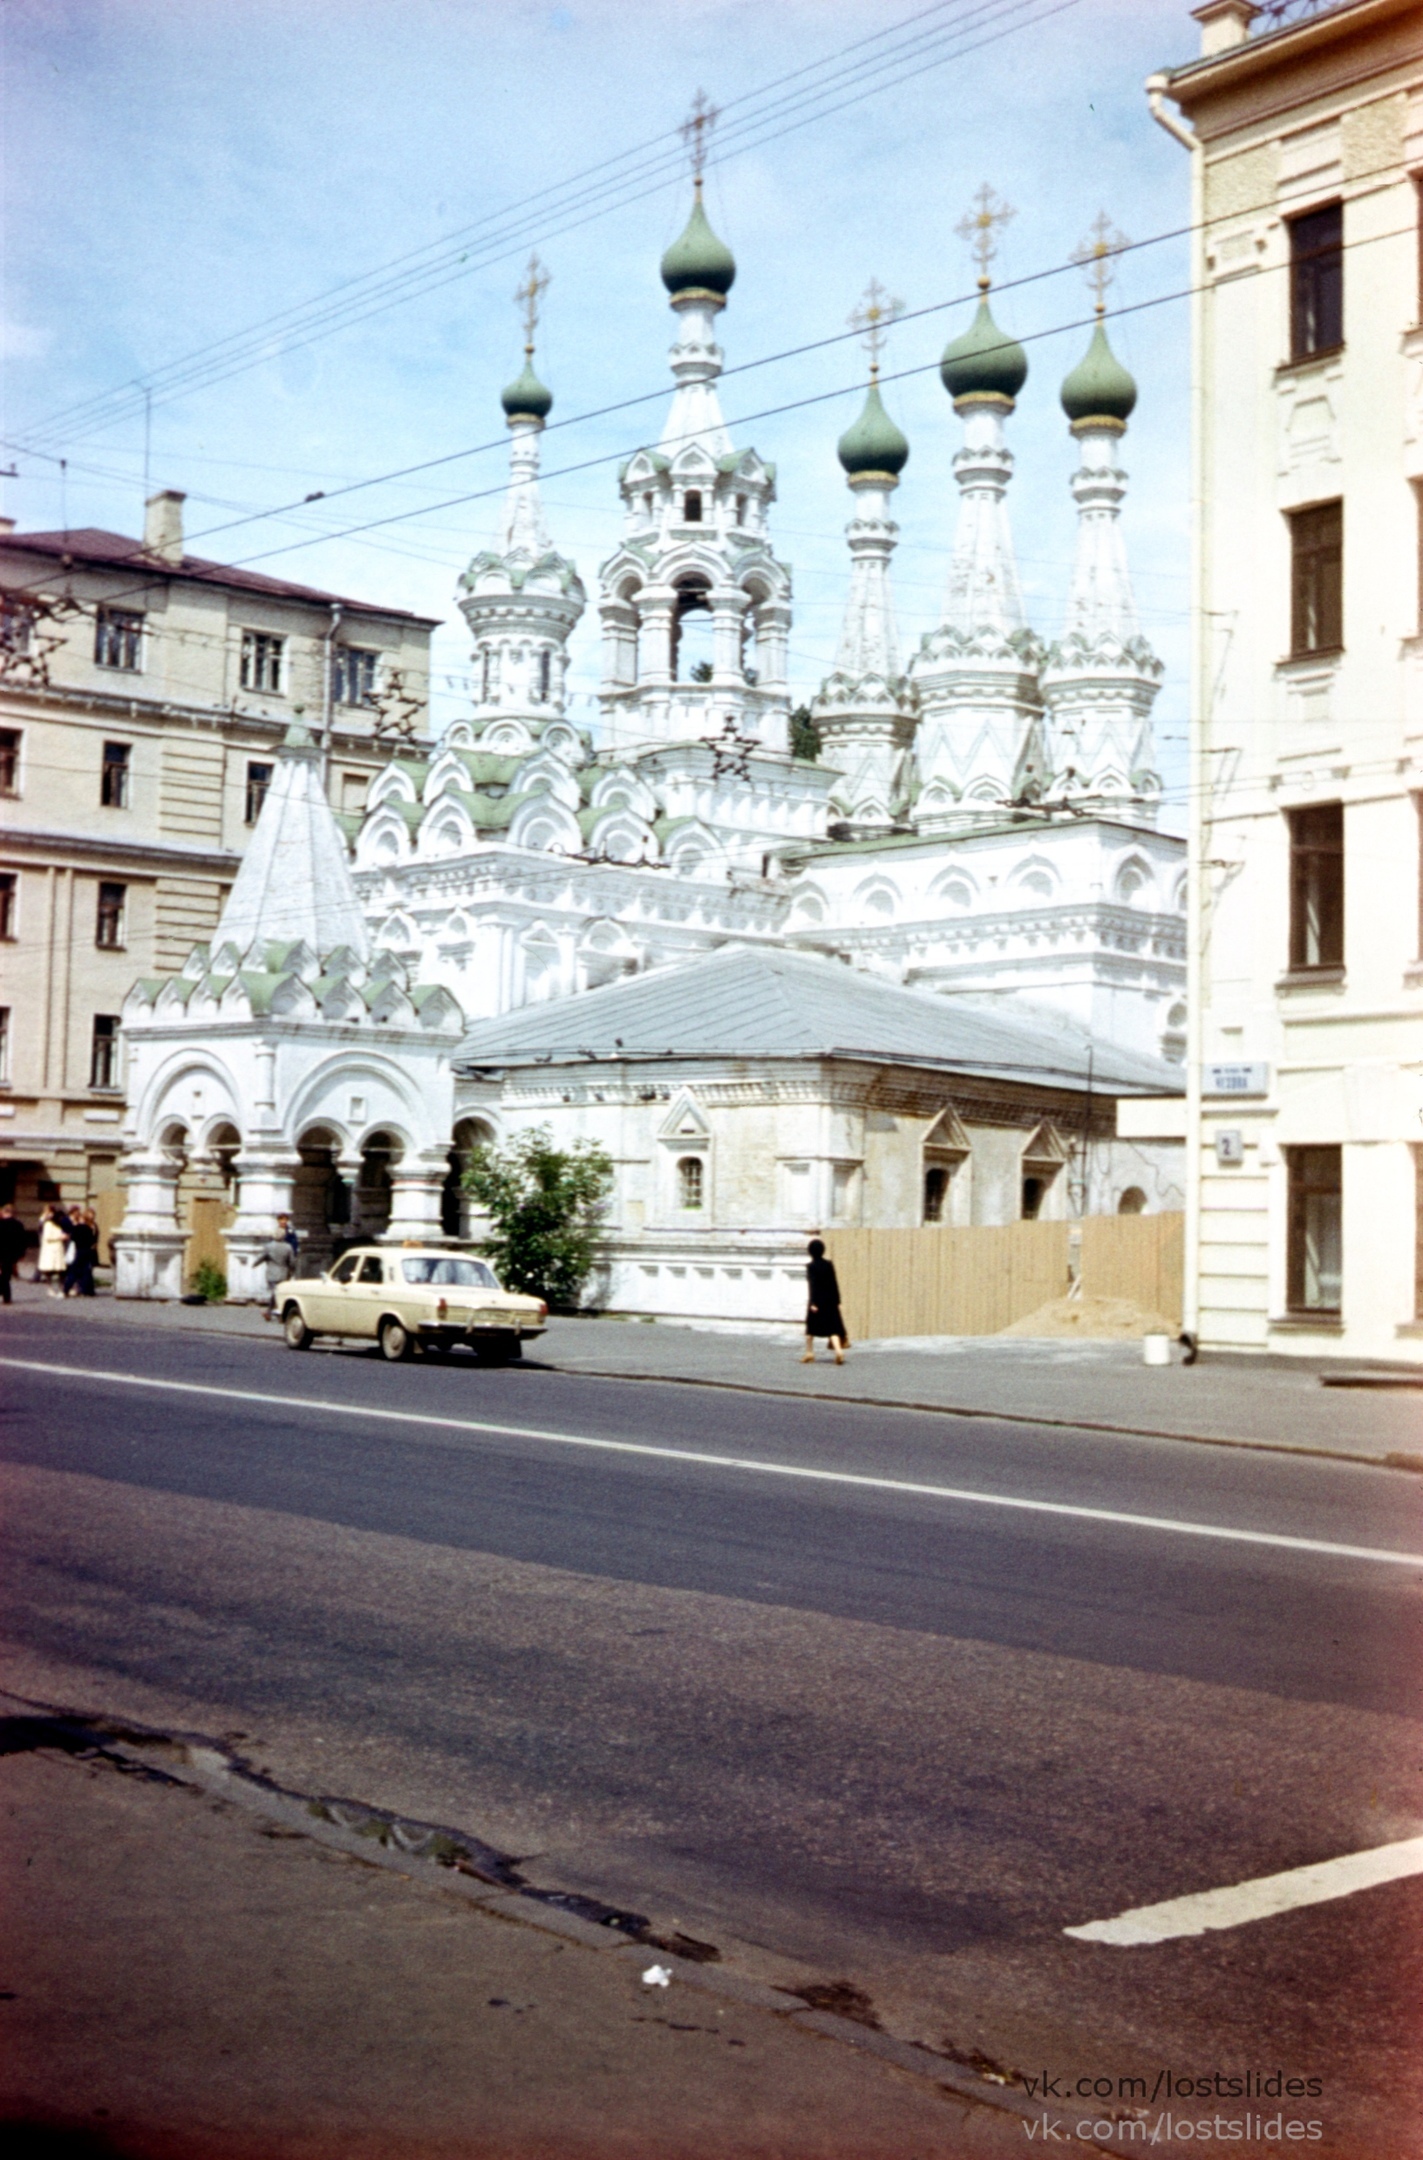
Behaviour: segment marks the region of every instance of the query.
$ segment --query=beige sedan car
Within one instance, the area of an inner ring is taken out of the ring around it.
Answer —
[[[356,1247],[343,1255],[323,1277],[297,1280],[283,1286],[280,1311],[286,1344],[304,1351],[320,1334],[376,1341],[384,1357],[395,1362],[409,1357],[416,1346],[445,1356],[463,1342],[486,1362],[506,1362],[522,1355],[522,1342],[544,1332],[547,1322],[547,1304],[534,1297],[503,1290],[486,1262],[472,1256],[417,1246]]]

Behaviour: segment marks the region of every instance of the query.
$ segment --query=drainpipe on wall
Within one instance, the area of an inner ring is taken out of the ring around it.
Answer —
[[[1202,602],[1208,568],[1205,504],[1209,414],[1204,385],[1205,319],[1206,306],[1203,160],[1199,137],[1163,104],[1171,78],[1159,72],[1147,78],[1145,87],[1152,118],[1191,154],[1191,442],[1192,548],[1191,575],[1194,615],[1191,675],[1188,771],[1186,1197],[1184,1235],[1183,1331],[1194,1339],[1199,1336],[1202,1159],[1201,1110],[1205,912],[1202,880],[1209,809],[1206,792],[1208,703],[1210,696],[1210,618]]]
[[[332,687],[335,637],[343,616],[340,602],[331,602],[330,607],[330,622],[325,641],[325,652],[321,733],[323,791],[329,796],[329,758],[332,729]]]

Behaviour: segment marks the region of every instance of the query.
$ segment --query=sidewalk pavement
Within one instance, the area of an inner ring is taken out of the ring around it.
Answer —
[[[76,1754],[11,1700],[0,1720],[6,1922],[0,2112],[9,2152],[88,2160],[562,2160],[1003,2160],[1023,2148],[1027,2104],[961,2067],[712,1964],[692,1966],[585,1921],[401,1854],[314,1823],[310,1809],[259,1792],[255,1808],[230,1777],[195,1778],[176,1747],[147,1767],[106,1752]],[[189,1747],[188,1762],[220,1754]]]
[[[802,1336],[794,1329],[555,1317],[542,1341],[526,1349],[527,1362],[609,1378],[702,1384],[823,1399],[951,1412],[1051,1426],[1182,1439],[1357,1460],[1423,1472],[1423,1387],[1339,1387],[1339,1361],[1207,1354],[1195,1366],[1146,1367],[1139,1343],[1040,1340],[1011,1337],[911,1337],[854,1345],[841,1368],[821,1349],[813,1366],[799,1363]],[[129,1327],[264,1337],[278,1347],[277,1329],[255,1307],[118,1300],[53,1300],[35,1285],[15,1283],[16,1307]]]

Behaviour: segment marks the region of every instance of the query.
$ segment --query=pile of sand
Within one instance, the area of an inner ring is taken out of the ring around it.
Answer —
[[[1179,1325],[1128,1300],[1085,1295],[1055,1299],[999,1331],[999,1336],[1048,1339],[1074,1338],[1115,1341],[1137,1340],[1150,1333],[1164,1333],[1174,1339],[1179,1333]]]

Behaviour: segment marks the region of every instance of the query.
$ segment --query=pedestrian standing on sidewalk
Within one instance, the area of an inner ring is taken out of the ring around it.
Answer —
[[[70,1237],[70,1220],[55,1203],[47,1203],[42,1211],[37,1276],[48,1285],[50,1296],[57,1297],[63,1294],[60,1285],[67,1264],[65,1256]]]
[[[267,1289],[267,1301],[263,1318],[274,1319],[281,1286],[296,1274],[296,1248],[288,1215],[279,1215],[276,1233],[261,1247],[261,1258],[264,1265]]]
[[[802,1362],[814,1361],[816,1337],[827,1337],[837,1364],[843,1364],[848,1338],[841,1310],[838,1281],[833,1262],[827,1257],[824,1242],[817,1238],[809,1241],[807,1270],[808,1302],[805,1327],[806,1347]]]
[[[70,1227],[70,1248],[72,1255],[65,1272],[64,1289],[66,1297],[78,1296],[91,1298],[95,1296],[94,1269],[98,1258],[99,1234],[97,1219],[92,1209],[86,1207],[74,1210]]]
[[[13,1204],[0,1205],[0,1301],[9,1306],[12,1301],[11,1283],[16,1269],[28,1248],[29,1234],[25,1224],[16,1216]]]

